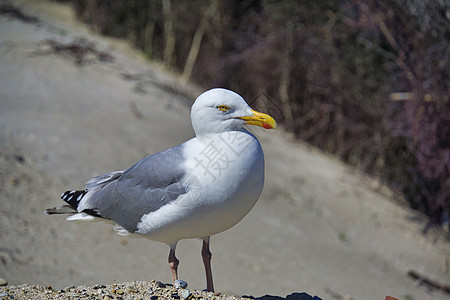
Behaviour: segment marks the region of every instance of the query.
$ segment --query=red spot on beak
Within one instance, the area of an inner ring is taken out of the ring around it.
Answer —
[[[263,126],[265,129],[272,129],[272,126],[270,124],[264,123]]]

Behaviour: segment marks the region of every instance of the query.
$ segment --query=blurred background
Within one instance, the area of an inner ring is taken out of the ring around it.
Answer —
[[[448,232],[450,203],[450,78],[450,3],[444,0],[346,1],[269,1],[257,0],[235,1],[188,1],[72,0],[77,16],[99,33],[128,39],[150,60],[161,62],[167,68],[181,74],[181,80],[194,82],[203,87],[220,86],[237,91],[259,109],[262,104],[271,111],[296,138],[312,144],[380,179],[407,200],[411,207],[427,214],[432,223],[443,225]]]

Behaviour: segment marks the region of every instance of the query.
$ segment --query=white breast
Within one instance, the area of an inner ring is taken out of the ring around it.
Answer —
[[[249,212],[259,198],[264,182],[264,156],[258,140],[249,131],[243,130],[205,136],[200,139],[195,138],[185,143],[184,155],[187,159],[184,167],[188,173],[184,179],[191,187],[188,193],[158,210],[144,216],[138,226],[138,233],[146,234],[148,238],[167,243],[172,243],[181,239],[205,237],[221,232],[235,225]]]

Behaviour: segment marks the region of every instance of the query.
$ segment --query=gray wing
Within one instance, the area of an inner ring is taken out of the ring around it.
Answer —
[[[92,209],[99,213],[103,218],[108,218],[113,220],[128,231],[133,232],[137,230],[137,225],[143,215],[150,213],[169,203],[188,191],[189,187],[181,183],[181,179],[185,176],[185,172],[182,167],[184,160],[182,154],[182,144],[147,157],[143,159],[125,171],[118,171],[95,177],[86,183],[86,187],[89,191],[81,201],[77,211],[82,211],[86,209]]]

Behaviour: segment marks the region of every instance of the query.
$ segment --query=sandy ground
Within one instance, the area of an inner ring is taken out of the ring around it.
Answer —
[[[69,286],[104,284],[155,279],[170,283],[171,277],[167,264],[168,246],[143,239],[132,239],[115,235],[111,225],[102,222],[78,224],[65,221],[64,216],[46,216],[43,209],[62,204],[59,195],[67,189],[81,188],[90,177],[114,170],[124,169],[145,156],[178,144],[193,136],[189,118],[189,105],[201,91],[191,86],[181,86],[176,77],[164,72],[156,65],[146,62],[123,42],[98,36],[76,21],[68,6],[41,1],[17,1],[17,5],[28,14],[37,17],[40,21],[28,23],[7,14],[0,17],[0,276],[12,284],[39,284],[59,289]],[[271,131],[252,129],[261,141],[266,157],[266,184],[260,201],[245,219],[235,227],[212,238],[213,268],[216,289],[224,293],[260,295],[284,295],[303,291],[327,300],[347,295],[357,299],[383,299],[387,294],[402,299],[449,299],[449,294],[420,284],[407,275],[411,269],[439,284],[449,284],[450,245],[441,231],[432,228],[426,231],[426,218],[393,200],[390,191],[336,160],[307,145],[292,142],[283,130]],[[204,276],[200,253],[201,241],[187,240],[179,243],[176,254],[180,260],[180,276],[193,288],[204,288]],[[53,53],[48,40],[67,44],[83,37],[114,58],[113,62],[100,62],[94,53],[88,54],[89,61],[78,66],[71,55]]]

